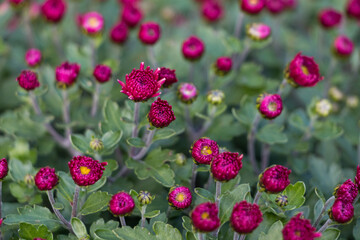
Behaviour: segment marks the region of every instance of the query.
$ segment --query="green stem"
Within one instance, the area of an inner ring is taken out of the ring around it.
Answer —
[[[70,125],[71,121],[70,116],[70,102],[68,98],[68,94],[67,89],[63,89],[62,91],[63,103],[63,118],[64,122],[66,125],[65,131],[66,133],[66,140],[69,141],[70,141],[70,137],[72,132],[71,131]]]
[[[239,238],[239,236],[237,232],[234,232],[233,239],[234,240],[238,240]]]
[[[95,90],[93,94],[93,98],[91,112],[91,116],[94,117],[95,117],[95,116],[97,112],[98,106],[100,95],[101,85],[99,83],[95,82]]]
[[[119,219],[122,227],[125,227],[126,226],[126,222],[124,216],[119,216]]]
[[[147,205],[143,205],[141,209],[141,227],[144,227],[145,226],[145,222],[146,220],[145,216]]]
[[[197,168],[197,166],[194,162],[193,164],[192,172],[191,185],[191,189],[194,191],[195,186],[196,182],[197,170],[196,172]]]
[[[72,227],[70,223],[70,222],[67,221],[59,211],[59,210],[55,208],[55,202],[53,194],[53,190],[49,190],[51,191],[47,191],[48,198],[52,208],[55,214],[65,227],[72,233],[73,233]]]
[[[155,57],[154,48],[153,46],[148,46],[147,48],[147,52],[148,58],[154,68],[157,68],[158,65]]]
[[[246,236],[246,234],[243,234],[241,235],[239,240],[245,240]]]
[[[260,121],[261,117],[259,113],[257,113],[252,124],[251,129],[248,135],[248,146],[247,144],[248,149],[248,153],[253,170],[255,174],[259,174],[259,169],[257,165],[255,153],[255,137],[257,130],[258,125]]]
[[[254,199],[254,203],[258,204],[258,202],[262,194],[262,192],[258,191],[257,192]]]
[[[330,220],[329,218],[321,228],[320,228],[318,232],[322,233],[323,232],[327,229],[332,222],[331,218]]]
[[[222,183],[220,181],[216,181],[216,191],[215,198],[215,202],[219,209],[220,201],[221,189]]]
[[[150,147],[154,136],[156,132],[156,130],[148,130],[145,139],[145,147],[142,148],[139,153],[138,153],[134,156],[131,157],[135,160],[139,160],[143,158],[147,152]]]
[[[72,211],[71,218],[72,216],[72,218],[77,216],[77,208],[79,197],[80,187],[77,185],[76,185],[73,198]]]
[[[319,215],[314,224],[314,226],[316,229],[319,224],[322,218],[324,217],[325,213],[325,212],[327,208],[333,201],[334,199],[335,201],[335,196],[333,196],[329,198],[325,203]]]

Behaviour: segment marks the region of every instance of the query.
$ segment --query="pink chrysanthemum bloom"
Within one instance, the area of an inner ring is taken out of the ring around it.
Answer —
[[[214,179],[218,181],[228,181],[236,177],[242,167],[242,162],[243,154],[239,155],[239,153],[223,152],[214,157],[214,158],[211,163],[211,172]]]
[[[354,215],[354,210],[353,203],[348,201],[344,201],[343,199],[336,199],[332,207],[329,211],[329,217],[336,222],[341,223],[346,223],[352,220],[352,219]]]
[[[196,229],[202,232],[210,232],[216,230],[220,225],[220,220],[218,217],[218,208],[215,203],[207,202],[206,202],[196,206],[192,211],[191,213],[191,217],[193,225]]]
[[[348,15],[348,16],[358,19],[360,19],[360,0],[349,0],[347,4],[346,11]]]
[[[42,168],[37,172],[37,173],[34,178],[35,182],[35,184],[39,190],[43,191],[50,190],[51,190],[58,184],[59,180],[58,176],[56,175],[55,170],[54,168],[46,167]]]
[[[196,86],[191,83],[181,83],[178,88],[177,94],[181,102],[188,104],[192,103],[197,98],[198,92]]]
[[[337,199],[341,199],[343,201],[348,201],[352,203],[354,203],[353,202],[357,196],[358,192],[358,190],[355,183],[350,179],[348,179],[342,184],[335,188],[334,195]]]
[[[163,85],[162,86],[166,88],[171,86],[173,84],[177,82],[178,82],[175,72],[176,71],[168,68],[162,67],[160,69],[159,75],[159,79],[165,79],[165,81]]]
[[[319,13],[318,18],[322,26],[326,29],[338,26],[341,23],[342,17],[341,13],[336,10],[332,8],[328,8],[321,10]]]
[[[265,6],[265,0],[239,0],[240,3],[241,1],[241,9],[245,12],[249,14],[256,14],[260,13]]]
[[[135,5],[139,3],[141,1],[139,0],[118,0],[120,4],[125,5]]]
[[[279,94],[268,94],[264,93],[266,94],[261,94],[257,99],[257,107],[260,113],[264,118],[269,119],[273,119],[280,115],[283,109],[283,105],[281,97]]]
[[[224,56],[217,58],[217,59],[215,63],[215,73],[220,76],[223,76],[227,74],[231,71],[232,67],[232,59],[229,57]]]
[[[41,62],[42,56],[41,51],[37,49],[33,48],[27,51],[25,55],[25,60],[28,66],[32,67],[36,66]]]
[[[151,125],[157,128],[162,128],[167,127],[170,123],[176,119],[176,118],[172,109],[172,106],[165,100],[161,100],[159,97],[157,100],[152,103],[150,110],[148,114],[148,119]]]
[[[186,187],[182,186],[175,186],[170,189],[168,196],[168,201],[170,206],[178,210],[187,208],[191,205],[192,199],[192,195],[190,189]]]
[[[302,213],[300,213],[295,216],[291,218],[289,222],[285,225],[282,231],[283,236],[284,240],[313,240],[316,238],[321,237],[321,233],[317,232],[316,233],[316,228],[312,227],[311,222],[307,219],[303,219],[302,217]]]
[[[161,33],[160,25],[158,23],[154,22],[144,22],[146,23],[142,23],[139,30],[138,36],[142,43],[152,45],[156,43],[160,37]]]
[[[271,34],[271,27],[265,24],[261,23],[252,23],[247,25],[246,30],[247,35],[252,39],[256,41],[263,41],[269,38]]]
[[[33,0],[30,4],[29,11],[29,16],[31,20],[35,19],[39,17],[41,13],[41,5],[37,2],[33,2]]]
[[[352,54],[354,49],[354,45],[352,41],[347,37],[343,35],[340,35],[335,39],[333,47],[333,50],[336,56],[343,57],[348,57]]]
[[[142,11],[141,13],[140,9],[133,5],[125,5],[122,12],[121,19],[128,27],[132,28],[136,26],[141,20],[143,16],[142,15]]]
[[[195,36],[191,36],[183,42],[182,49],[183,56],[187,59],[193,61],[200,59],[204,52],[205,48],[205,46],[202,40]]]
[[[60,21],[63,17],[66,11],[66,2],[63,0],[47,0],[42,4],[41,9],[42,14],[48,21],[56,23]]]
[[[354,181],[359,191],[360,191],[360,166],[357,166],[357,170],[356,175]]]
[[[260,210],[258,205],[254,203],[254,204],[249,203],[246,201],[241,201],[243,202],[236,203],[234,207],[233,208],[230,220],[231,225],[234,230],[235,231],[240,234],[246,234],[250,233],[256,229],[262,221],[263,220],[262,216],[262,212]]]
[[[8,164],[6,159],[4,158],[0,160],[0,181],[4,179],[7,176],[8,172],[9,168],[8,170]]]
[[[94,35],[98,34],[103,30],[104,26],[104,19],[102,15],[100,13],[96,12],[87,12],[89,13],[82,14],[79,19],[79,22],[82,29],[86,34],[90,35]]]
[[[122,88],[121,92],[129,96],[128,98],[136,102],[142,101],[146,101],[149,99],[160,95],[162,93],[159,90],[166,79],[160,79],[159,81],[159,77],[160,67],[154,71],[148,66],[145,70],[144,65],[144,61],[140,65],[140,69],[133,69],[131,73],[126,75],[125,84],[119,80],[118,81]]]
[[[266,0],[266,7],[269,12],[273,14],[278,14],[282,12],[286,6],[285,5],[283,1],[284,0]]]
[[[100,64],[96,66],[93,72],[93,75],[98,82],[100,83],[104,83],[110,80],[112,73],[112,71],[110,67],[106,65]]]
[[[68,87],[72,85],[76,80],[80,71],[80,65],[76,63],[63,62],[60,66],[57,66],[55,70],[56,81],[57,81],[59,86],[64,86]]]
[[[314,61],[313,57],[303,56],[299,53],[298,53],[291,62],[290,62],[285,71],[285,76],[289,83],[296,87],[300,86],[305,87],[311,87],[316,85],[316,84],[324,78],[320,76],[319,68],[318,64]]]
[[[271,193],[278,193],[283,191],[290,183],[289,176],[291,172],[291,170],[283,166],[279,165],[274,165],[264,170],[265,171],[260,175],[259,180],[259,184],[261,191],[265,191]]]
[[[109,209],[112,214],[116,216],[121,216],[128,215],[132,212],[135,207],[135,203],[132,197],[128,193],[124,192],[120,192],[114,195],[113,195],[109,203]]]
[[[216,0],[207,0],[202,3],[202,15],[205,19],[206,20],[210,22],[215,22],[219,20],[223,15],[223,7],[220,2],[219,2]]]
[[[194,142],[192,146],[190,151],[195,164],[205,164],[210,165],[214,157],[218,155],[219,153],[219,147],[217,143],[215,141],[205,137],[203,137]]]
[[[75,183],[79,186],[86,186],[95,184],[102,176],[104,171],[107,164],[107,162],[102,162],[101,164],[98,160],[94,160],[90,157],[84,156],[75,156],[68,164],[70,171],[70,173]]]
[[[112,27],[109,34],[111,39],[114,43],[121,44],[125,42],[127,40],[128,36],[128,28],[126,24],[122,22],[121,22]]]
[[[40,86],[40,84],[38,80],[37,75],[36,73],[30,70],[23,70],[20,74],[16,79],[19,85],[24,89],[28,91],[33,90],[38,87]]]

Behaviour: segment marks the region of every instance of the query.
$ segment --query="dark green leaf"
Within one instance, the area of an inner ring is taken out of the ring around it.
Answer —
[[[283,133],[283,129],[284,127],[274,123],[270,124],[265,125],[262,129],[261,127],[260,131],[256,134],[256,138],[260,141],[271,145],[273,144],[280,143],[286,143],[288,140],[286,134]]]
[[[138,138],[128,138],[126,141],[130,146],[138,148],[141,148],[146,146],[145,142],[142,139]]]
[[[210,201],[213,202],[215,201],[214,194],[205,189],[201,188],[195,188],[194,191],[196,194],[202,198]]]
[[[23,239],[29,240],[33,240],[35,238],[41,238],[49,240],[51,240],[53,239],[53,235],[48,229],[45,225],[35,226],[28,223],[20,223],[19,234],[19,236]]]
[[[98,212],[104,210],[108,205],[111,198],[111,195],[106,192],[103,192],[99,191],[93,193],[89,196],[79,212],[80,214],[85,215],[86,215]]]

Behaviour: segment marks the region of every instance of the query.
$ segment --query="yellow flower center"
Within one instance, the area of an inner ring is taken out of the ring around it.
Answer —
[[[212,154],[212,152],[211,147],[209,146],[204,146],[201,151],[202,156],[203,155],[207,155],[205,156],[210,155]]]
[[[87,168],[89,167],[81,166],[80,169],[80,171],[82,175],[86,175],[90,173],[91,169]]]
[[[209,213],[208,212],[204,212],[201,214],[201,218],[204,219],[209,219]]]
[[[268,109],[271,111],[276,111],[277,109],[277,103],[275,102],[270,102],[268,106]]]
[[[297,236],[301,236],[301,232],[297,230],[296,232],[295,230],[295,235]]]
[[[92,17],[90,18],[89,18],[87,23],[88,23],[89,26],[94,28],[98,26],[99,24],[99,22],[97,18],[93,17]]]
[[[259,0],[249,0],[249,2],[251,5],[255,5],[258,4]]]
[[[301,65],[302,72],[306,75],[308,75],[310,73],[307,67],[303,65],[302,67]]]
[[[177,193],[176,200],[179,202],[183,202],[185,199],[185,194],[183,193],[179,193],[178,195]]]

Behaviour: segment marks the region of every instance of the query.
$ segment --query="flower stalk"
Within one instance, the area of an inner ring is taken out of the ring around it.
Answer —
[[[145,216],[147,205],[143,205],[141,209],[141,227],[144,227],[145,226],[145,222],[146,220]]]
[[[55,208],[55,202],[53,194],[53,190],[48,190],[50,191],[47,191],[48,198],[52,208],[55,214],[64,226],[72,233],[73,233],[72,227],[69,221],[67,221],[59,211],[59,210]]]
[[[330,220],[329,218],[321,228],[320,228],[318,232],[322,233],[323,232],[327,229],[332,222],[331,218]]]
[[[122,227],[125,227],[126,226],[126,222],[124,216],[119,216],[119,219]]]
[[[259,174],[259,169],[257,165],[255,154],[255,137],[257,130],[258,125],[260,121],[261,117],[259,113],[257,113],[254,119],[252,124],[251,129],[248,135],[248,152],[250,160],[251,165],[255,174]]]
[[[80,187],[77,185],[76,185],[73,198],[72,208],[72,212],[71,216],[72,218],[77,216],[77,208],[79,197]]]
[[[94,117],[95,117],[95,116],[97,112],[99,100],[100,96],[101,86],[100,84],[96,82],[95,85],[95,90],[93,94],[93,98],[91,112],[91,116]]]
[[[319,215],[314,224],[314,226],[316,229],[319,224],[322,218],[324,217],[325,213],[326,210],[329,205],[335,200],[335,196],[333,196],[329,198],[325,203]]]

